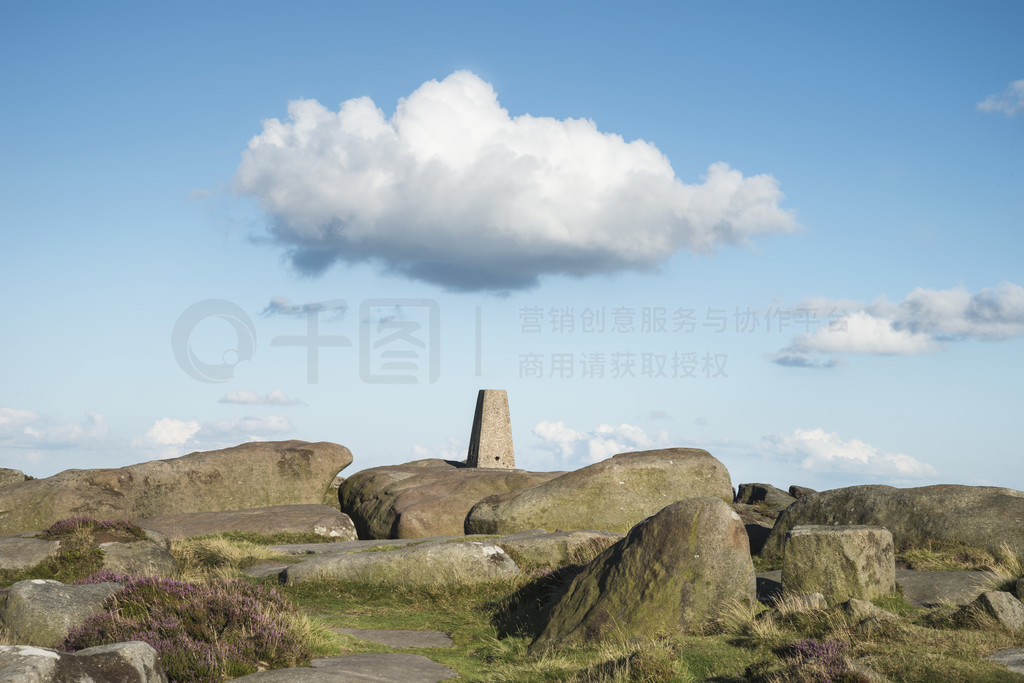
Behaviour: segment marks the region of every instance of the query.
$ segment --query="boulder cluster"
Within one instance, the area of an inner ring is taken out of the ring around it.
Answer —
[[[0,569],[26,569],[54,557],[63,543],[39,532],[66,518],[127,519],[146,530],[145,538],[101,543],[104,568],[128,574],[173,577],[177,567],[168,551],[169,541],[224,531],[314,533],[337,542],[282,549],[306,554],[291,564],[262,568],[287,583],[327,579],[417,584],[507,581],[525,572],[544,572],[575,563],[579,570],[555,602],[529,652],[540,655],[566,646],[704,631],[736,609],[754,610],[759,599],[779,610],[810,610],[840,606],[868,627],[896,617],[868,601],[893,594],[901,580],[895,557],[903,549],[932,540],[1024,555],[1024,492],[992,487],[940,486],[901,489],[884,486],[859,486],[819,492],[793,485],[787,492],[763,483],[741,484],[735,492],[726,466],[703,449],[673,448],[622,454],[571,472],[530,472],[515,468],[510,455],[487,456],[501,466],[487,467],[436,459],[365,469],[343,480],[336,475],[353,461],[349,450],[334,443],[262,442],[107,470],[71,470],[46,479],[31,480],[9,470],[0,471]],[[159,661],[140,643],[85,650],[72,655],[49,650],[120,587],[115,581],[76,586],[39,579],[19,582],[0,592],[0,624],[20,645],[0,646],[0,678],[31,670],[37,681],[115,667],[128,680],[161,680]],[[984,613],[1009,629],[1024,632],[1024,578],[1008,593],[980,584],[958,598],[965,615]],[[781,571],[755,574],[754,555],[781,566]]]

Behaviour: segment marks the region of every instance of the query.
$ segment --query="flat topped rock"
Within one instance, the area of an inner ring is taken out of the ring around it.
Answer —
[[[359,629],[353,628],[335,627],[330,629],[335,632],[350,635],[360,639],[378,643],[397,649],[414,648],[446,648],[453,647],[454,643],[449,635],[440,631],[424,630]]]
[[[423,655],[404,653],[366,653],[313,659],[312,668],[300,667],[260,672],[234,679],[251,683],[354,683],[364,681],[372,681],[380,683],[432,683],[458,677],[457,672],[434,662]]]
[[[318,504],[296,504],[271,506],[239,510],[175,514],[134,520],[142,527],[162,532],[173,540],[232,531],[248,532],[268,535],[278,533],[314,533],[325,537],[348,541],[356,538],[355,528],[348,516],[329,506]]]
[[[990,660],[1007,667],[1011,672],[1024,674],[1024,648],[1007,648],[996,651],[986,658]]]
[[[899,569],[896,572],[896,582],[901,587],[906,598],[914,605],[924,607],[931,607],[944,603],[963,605],[969,604],[985,591],[989,590],[994,581],[1000,578],[992,572],[976,571],[919,571]]]
[[[0,569],[26,569],[36,566],[58,552],[59,546],[59,541],[53,540],[45,540],[26,535],[20,535],[0,537]]]

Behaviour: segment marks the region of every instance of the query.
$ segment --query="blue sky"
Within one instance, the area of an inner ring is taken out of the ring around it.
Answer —
[[[813,485],[964,483],[1024,487],[1020,420],[1024,374],[1024,53],[1021,3],[433,3],[175,3],[7,5],[0,27],[2,110],[0,281],[7,293],[0,347],[0,465],[42,477],[67,468],[110,467],[259,439],[331,440],[353,449],[355,470],[422,457],[464,457],[478,388],[508,389],[518,464],[536,470],[576,468],[620,451],[667,446],[705,447],[728,466],[734,480]],[[314,368],[301,342],[313,323],[319,336]]]

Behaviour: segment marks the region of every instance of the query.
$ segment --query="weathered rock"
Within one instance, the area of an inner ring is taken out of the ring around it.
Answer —
[[[475,468],[492,468],[515,469],[514,453],[507,395],[504,390],[479,390],[467,459],[467,466]]]
[[[732,489],[728,472],[724,465],[705,451],[698,449],[671,448],[665,449],[621,454],[521,491],[488,497],[476,504],[466,518],[465,533],[504,534],[536,528],[551,530],[597,529],[624,532],[664,507],[682,499],[706,496],[717,497],[728,503],[732,503]]]
[[[5,468],[0,468],[0,488],[25,481],[26,477],[23,472],[15,469]]]
[[[631,529],[625,537],[600,555],[578,574],[553,610],[547,626],[530,648],[531,654],[539,654],[556,647],[622,637],[628,639],[651,637],[661,633],[687,632],[713,622],[732,604],[754,605],[755,598],[755,576],[744,527],[738,515],[722,499],[703,497],[684,500],[668,506]]]
[[[538,473],[516,470],[468,468],[460,464],[437,459],[428,459],[395,466],[376,467],[361,471],[348,478],[341,487],[341,510],[351,517],[361,539],[414,538],[441,535],[463,535],[467,513],[478,501],[493,494],[531,487],[559,476],[563,472],[546,472]]]
[[[761,553],[765,556],[778,556],[782,551],[787,532],[796,525],[867,525],[884,526],[892,533],[895,545],[898,550],[936,540],[964,543],[996,553],[1005,542],[1014,553],[1024,555],[1024,492],[1005,488],[950,485],[940,485],[902,489],[879,485],[864,485],[824,491],[802,498],[781,513]]]
[[[11,586],[6,600],[0,607],[0,624],[8,629],[11,639],[19,643],[43,647],[52,647],[65,638],[72,627],[80,625],[92,614],[102,611],[104,601],[122,587],[117,583],[102,583],[83,585],[68,585],[50,580],[34,579],[15,583]]]
[[[807,487],[795,485],[791,485],[788,490],[790,496],[799,499],[813,494],[818,492],[817,490]]]
[[[58,552],[59,542],[55,540],[43,540],[28,534],[0,537],[0,569],[26,569],[36,566]]]
[[[499,546],[489,543],[466,541],[462,542],[427,542],[385,551],[372,551],[341,554],[323,554],[287,568],[281,574],[281,582],[290,583],[321,579],[325,579],[413,585],[473,584],[512,579],[519,572],[517,565]]]
[[[780,512],[796,501],[795,497],[769,484],[759,483],[739,484],[738,491],[735,502],[754,505],[760,503],[776,513]]]
[[[971,604],[962,608],[961,614],[969,618],[974,610],[985,612],[992,617],[1003,627],[1011,631],[1018,632],[1024,631],[1024,604],[1011,593],[1003,591],[988,591],[983,593]]]
[[[167,678],[156,650],[148,644],[140,641],[133,641],[92,647],[73,653],[60,652],[56,650],[22,645],[0,645],[0,683],[62,683],[69,682],[166,683]]]
[[[545,532],[541,529],[514,533],[491,541],[505,550],[522,569],[555,568],[578,562],[582,558],[589,559],[622,538],[622,534],[600,531]]]
[[[173,540],[232,531],[238,531],[269,535],[282,532],[311,533],[340,540],[356,540],[355,527],[348,516],[326,505],[314,504],[272,506],[252,509],[212,512],[187,513],[135,520],[143,528],[158,530]]]
[[[1024,674],[1024,648],[1005,648],[996,651],[986,658],[1004,666],[1010,671],[1015,673]]]
[[[340,488],[343,484],[345,480],[342,476],[335,477],[327,491],[325,493],[321,503],[335,509],[340,509]]]
[[[30,480],[0,488],[0,535],[43,529],[56,521],[75,516],[88,516],[100,519],[135,519],[190,512],[244,509],[272,505],[319,503],[336,474],[353,460],[348,448],[327,442],[282,441],[250,443],[222,450],[194,453],[177,458],[147,462],[116,469],[67,470],[45,479]]]
[[[167,548],[161,544],[148,540],[141,540],[129,543],[121,542],[112,542],[102,543],[98,546],[103,553],[103,568],[136,576],[172,577],[177,571],[178,567],[177,561]]]
[[[868,599],[890,595],[895,589],[895,556],[891,534],[885,528],[861,526],[837,527],[808,525],[794,527],[788,534],[783,558],[782,581],[785,592],[792,593],[822,592],[829,604],[836,604],[853,598]]]
[[[900,619],[897,615],[882,609],[876,606],[869,601],[852,598],[840,605],[841,609],[849,615],[857,619],[877,618],[882,619]]]
[[[971,603],[982,593],[999,580],[999,576],[993,572],[977,571],[919,571],[896,569],[896,581],[906,598],[911,604],[921,607],[934,607],[943,604],[965,605]]]
[[[750,543],[750,551],[752,555],[759,553],[770,533],[775,521],[774,516],[767,515],[764,510],[754,505],[734,502],[732,507],[740,516],[744,523]]]
[[[386,645],[394,649],[421,648],[453,648],[454,642],[448,634],[438,631],[429,630],[363,629],[335,627],[330,629],[335,632],[352,636],[359,639]]]

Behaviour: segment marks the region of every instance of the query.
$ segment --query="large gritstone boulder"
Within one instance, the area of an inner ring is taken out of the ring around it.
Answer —
[[[684,448],[665,449],[620,454],[530,488],[486,498],[473,507],[466,521],[466,534],[505,534],[537,528],[556,530],[596,529],[624,532],[664,507],[682,499],[705,496],[719,498],[728,503],[733,501],[731,481],[726,467],[705,450]]]
[[[250,443],[221,450],[194,453],[177,458],[147,462],[114,469],[68,470],[44,479],[30,480],[0,488],[0,535],[44,529],[59,520],[79,516],[87,516],[99,519],[134,519],[181,513],[244,509],[274,505],[319,503],[338,472],[352,462],[351,452],[343,446],[326,442],[283,441]]]
[[[529,650],[534,655],[564,645],[573,645],[610,639],[643,639],[666,633],[688,632],[714,622],[737,603],[751,607],[756,601],[756,581],[743,522],[727,503],[717,498],[689,498],[672,504],[634,527],[625,537],[593,560],[575,579],[553,610],[547,626]]]

